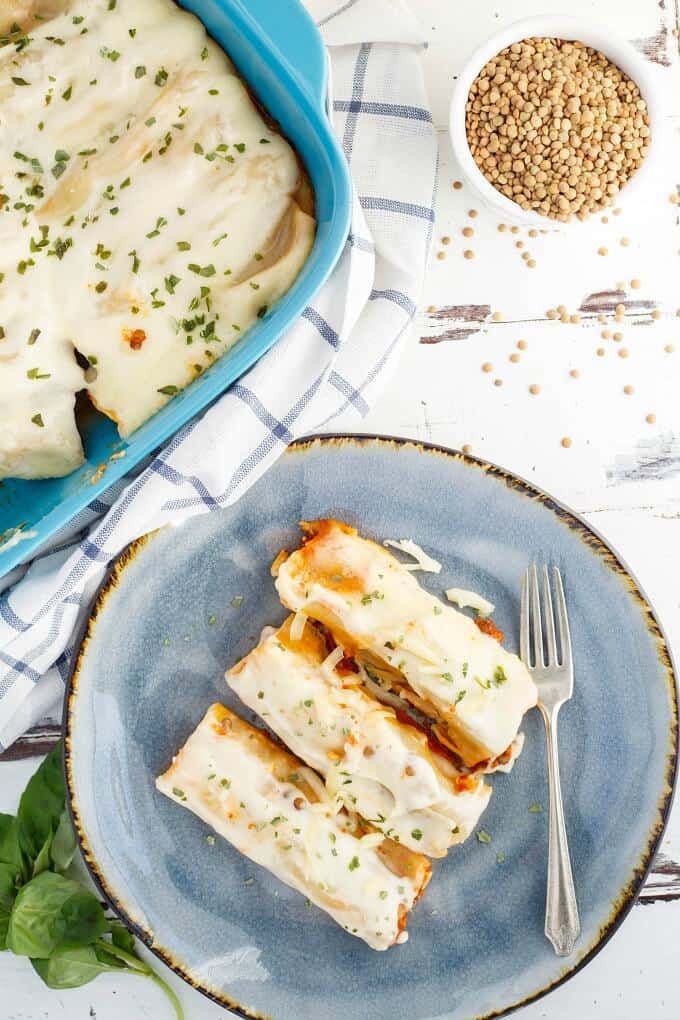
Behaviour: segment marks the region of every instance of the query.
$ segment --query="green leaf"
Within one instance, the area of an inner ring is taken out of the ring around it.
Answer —
[[[17,872],[23,871],[24,862],[19,839],[19,827],[17,817],[7,814],[0,814],[0,863],[7,864],[15,868]]]
[[[121,924],[113,923],[110,928],[113,944],[122,949],[131,953],[135,953],[135,939],[131,932]]]
[[[61,757],[61,744],[58,744],[42,763],[29,782],[21,798],[18,813],[19,837],[21,848],[30,860],[34,861],[38,856],[48,837],[56,828],[65,805],[65,791]]]
[[[61,814],[51,847],[51,858],[53,869],[59,872],[64,872],[70,865],[74,857],[77,845],[74,829],[67,809],[65,808]]]
[[[10,914],[17,892],[17,873],[12,864],[0,863],[0,951],[7,949],[7,934]]]
[[[72,945],[64,944],[55,949],[49,959],[31,959],[32,965],[47,986],[53,989],[64,989],[80,987],[90,982],[103,973],[119,969],[117,965],[101,961],[92,945]]]
[[[109,966],[113,969],[126,969],[126,964],[113,955],[110,951],[104,948],[104,943],[100,940],[94,944],[94,949],[98,959]]]
[[[105,932],[108,927],[102,907],[95,896],[82,888],[78,883],[47,870],[19,890],[10,916],[7,945],[16,954],[40,959],[49,957],[58,945],[63,942],[87,944]]]
[[[50,852],[53,840],[53,833],[50,831],[33,865],[32,874],[33,879],[43,872],[48,870],[50,866]]]

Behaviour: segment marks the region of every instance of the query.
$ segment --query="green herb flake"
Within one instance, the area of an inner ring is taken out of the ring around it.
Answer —
[[[157,73],[154,80],[156,85],[160,87],[164,86],[168,79],[168,73],[163,67]]]
[[[496,855],[496,862],[497,864],[501,864],[505,862],[505,853],[501,851],[499,851]]]
[[[230,604],[233,609],[239,610],[242,605],[244,600],[244,596],[238,595],[239,596],[234,596],[231,600]]]
[[[44,422],[41,414],[37,413],[31,418],[31,422],[40,428],[44,428]]]
[[[11,80],[17,86],[23,87],[30,86],[30,83],[23,78],[17,76],[13,76]]]
[[[182,789],[177,787],[173,787],[172,792],[174,796],[182,800],[186,800],[186,794]]]
[[[164,395],[172,396],[176,395],[179,391],[178,387],[174,385],[167,385],[157,389],[157,393],[158,392]]]
[[[216,841],[214,835],[210,834],[206,836],[206,841],[209,846],[214,846]]]
[[[538,814],[543,812],[542,804],[538,803],[534,803],[529,806],[529,812],[533,814]]]
[[[491,843],[491,837],[489,833],[485,830],[482,829],[477,831],[476,836],[479,843],[487,845]]]
[[[360,867],[360,862],[358,856],[353,856],[348,865],[348,870],[353,871]]]
[[[41,373],[39,367],[34,367],[26,371],[27,378],[33,380],[38,380],[51,378],[51,373]]]
[[[100,54],[103,58],[108,60],[114,63],[120,59],[121,54],[119,51],[110,49],[109,47],[104,46],[100,48]]]
[[[422,839],[423,835],[422,831],[417,828],[411,831],[411,836],[414,840],[419,841]]]
[[[67,102],[71,99],[73,91],[73,86],[69,85],[65,91],[62,94],[61,99]]]
[[[137,65],[135,69],[134,75],[135,79],[140,79],[147,75],[147,68],[143,65]]]

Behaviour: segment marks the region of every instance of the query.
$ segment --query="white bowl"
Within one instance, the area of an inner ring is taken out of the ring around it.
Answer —
[[[657,162],[662,145],[664,121],[659,91],[646,63],[631,44],[618,36],[607,26],[601,26],[579,18],[566,15],[532,17],[515,22],[492,36],[471,55],[458,78],[452,98],[450,114],[450,134],[453,150],[463,175],[485,203],[507,222],[536,227],[562,227],[570,225],[532,211],[525,211],[516,203],[499,192],[486,178],[476,164],[469,147],[465,123],[466,105],[470,89],[478,74],[492,57],[513,43],[532,37],[556,38],[572,41],[577,40],[601,52],[624,72],[638,85],[642,98],[646,101],[650,118],[651,140],[647,154],[642,164],[616,198],[618,206],[641,192],[653,175],[653,166]],[[575,216],[568,223],[581,223]]]

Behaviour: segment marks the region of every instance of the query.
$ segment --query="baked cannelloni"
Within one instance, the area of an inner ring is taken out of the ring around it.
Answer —
[[[252,652],[225,674],[229,685],[251,709],[255,710],[294,753],[325,777],[327,790],[382,832],[403,845],[434,857],[443,857],[450,846],[463,841],[474,828],[491,795],[491,789],[477,776],[461,774],[453,765],[448,754],[414,726],[400,720],[393,709],[370,696],[362,686],[360,677],[346,666],[342,649],[329,650],[324,634],[300,617],[290,617],[278,631],[271,631]]]
[[[379,951],[406,940],[406,917],[430,879],[431,867],[427,858],[391,841],[345,810],[338,811],[317,775],[286,750],[219,704],[214,704],[156,784],[162,793],[195,813],[248,858],[262,866],[315,903],[348,931]]]
[[[0,435],[0,476],[40,477],[66,474],[83,461],[72,408],[76,391],[86,389],[94,405],[116,423],[125,438],[221,357],[292,285],[308,257],[315,239],[314,203],[309,181],[293,149],[257,106],[226,54],[210,39],[200,21],[170,0],[5,0],[0,13],[0,391],[4,422]]]
[[[302,524],[304,539],[302,547],[285,559],[278,557],[276,587],[284,605],[326,625],[349,655],[356,655],[377,673],[381,685],[396,692],[434,722],[433,730],[441,741],[455,751],[466,765],[473,766],[505,754],[515,738],[525,712],[537,703],[537,690],[520,659],[503,648],[499,641],[476,625],[475,621],[423,590],[407,568],[386,549],[359,536],[355,529],[331,519]]]

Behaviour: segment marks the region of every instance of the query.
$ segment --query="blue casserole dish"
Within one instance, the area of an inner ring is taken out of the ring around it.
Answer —
[[[233,60],[246,83],[298,152],[311,179],[315,195],[317,234],[313,251],[291,290],[229,352],[125,441],[121,440],[112,421],[94,414],[81,421],[86,460],[82,468],[63,478],[37,481],[7,480],[0,482],[0,578],[20,562],[30,559],[51,536],[111,485],[215,399],[269,349],[311,301],[336,264],[347,237],[351,215],[351,182],[342,150],[333,133],[326,113],[327,61],[324,45],[314,24],[298,0],[181,0],[181,6],[198,16],[212,36]],[[97,481],[92,480],[102,462],[108,467]],[[111,455],[124,449],[125,457],[111,460]]]

